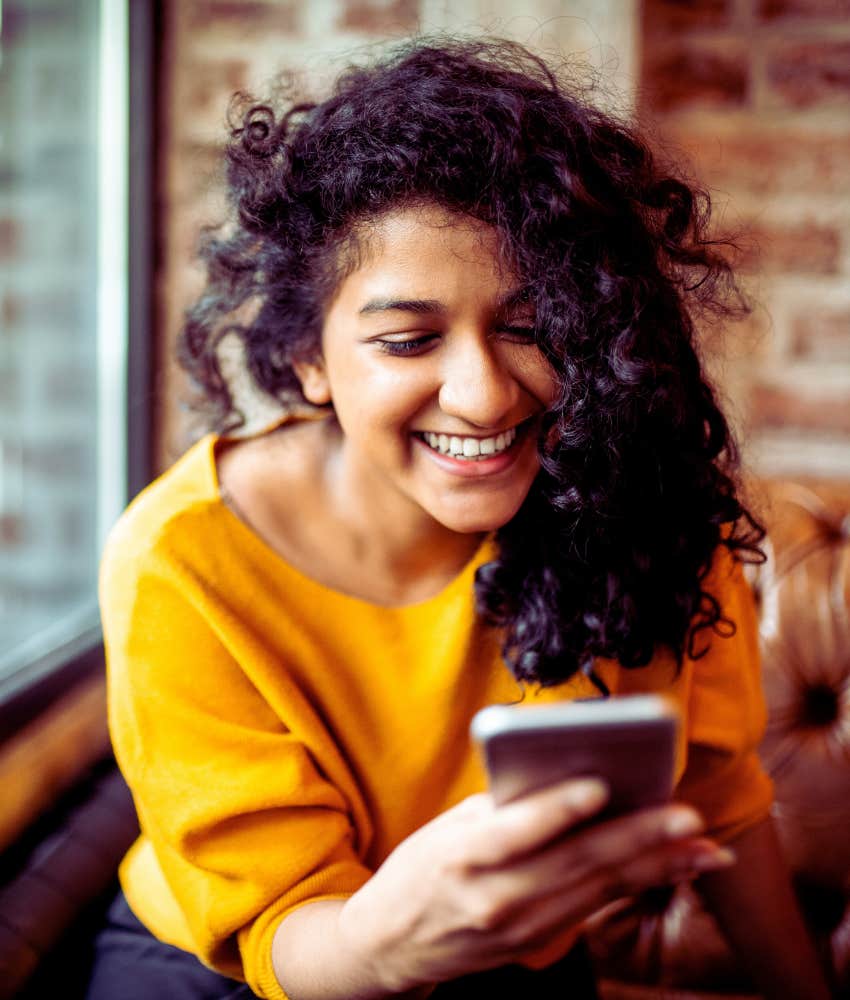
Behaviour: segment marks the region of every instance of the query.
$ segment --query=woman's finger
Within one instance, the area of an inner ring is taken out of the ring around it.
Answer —
[[[672,883],[734,864],[734,856],[707,838],[700,837],[662,843],[636,854],[625,854],[618,864],[600,863],[590,868],[587,864],[573,864],[569,841],[561,841],[510,866],[481,873],[478,885],[479,898],[487,901],[480,914],[481,922],[493,929],[516,922],[521,926],[527,925],[531,915],[550,912],[553,919],[562,923],[579,921],[614,899],[637,894],[653,886]],[[549,924],[541,923],[536,916],[533,922],[538,933]]]
[[[574,872],[590,872],[623,866],[635,858],[650,855],[655,849],[700,835],[704,829],[704,822],[696,811],[687,806],[675,804],[662,807],[641,810],[599,823],[580,831],[564,845],[564,862]]]
[[[575,779],[555,785],[500,806],[495,806],[488,796],[482,798],[477,814],[464,817],[469,821],[460,845],[463,862],[470,868],[502,867],[519,858],[535,852],[572,828],[596,814],[608,801],[608,788],[601,780],[594,779]]]

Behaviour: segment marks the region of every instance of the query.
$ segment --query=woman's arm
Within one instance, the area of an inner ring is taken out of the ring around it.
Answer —
[[[767,1000],[827,1000],[829,993],[822,970],[799,913],[787,870],[771,819],[767,819],[741,833],[729,845],[736,853],[737,863],[728,869],[705,874],[696,884],[744,965]]]
[[[341,925],[345,900],[321,900],[303,906],[289,914],[282,922],[273,940],[272,959],[276,976],[291,1000],[345,998],[352,1000],[369,1000],[390,995],[415,1000],[426,997],[431,988],[414,989],[401,993],[392,993],[385,983],[378,949],[367,945],[360,948],[350,946]]]
[[[275,976],[291,1000],[376,1000],[382,996],[425,996],[431,984],[516,961],[533,964],[544,950],[569,947],[571,929],[611,899],[730,864],[729,854],[699,835],[702,825],[697,813],[685,806],[658,807],[589,826],[584,822],[603,806],[606,796],[600,781],[569,781],[496,808],[488,795],[473,796],[430,822],[400,844],[368,882],[345,902],[316,900],[293,911],[279,924],[271,950]]]

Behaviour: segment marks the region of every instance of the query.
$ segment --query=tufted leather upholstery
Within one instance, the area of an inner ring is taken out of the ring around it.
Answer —
[[[802,910],[827,968],[832,971],[836,996],[850,997],[850,635],[850,487],[809,487],[791,483],[774,483],[756,487],[754,505],[768,528],[766,564],[752,568],[752,581],[759,608],[764,684],[769,713],[768,729],[761,748],[762,759],[775,784],[774,819],[793,874]],[[674,890],[664,889],[608,907],[593,923],[589,937],[605,1000],[636,1000],[640,998],[706,998],[716,993],[753,996],[747,980],[693,889],[683,885]]]

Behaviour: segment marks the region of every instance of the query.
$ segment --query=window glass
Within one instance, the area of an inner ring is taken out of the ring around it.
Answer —
[[[124,270],[122,235],[115,228],[125,226],[120,200],[108,205],[104,198],[120,189],[127,156],[119,115],[110,136],[103,95],[111,88],[120,103],[121,79],[105,79],[115,66],[104,60],[104,30],[112,30],[97,0],[2,0],[0,31],[0,693],[20,679],[28,664],[63,642],[75,639],[96,624],[96,572],[104,524],[113,519],[122,500],[124,475],[111,445],[124,420],[114,389],[121,384]],[[104,340],[104,325],[111,326],[112,345]],[[105,0],[116,12],[123,5]]]

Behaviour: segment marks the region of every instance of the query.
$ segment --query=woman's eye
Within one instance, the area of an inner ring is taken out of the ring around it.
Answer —
[[[533,343],[536,339],[534,326],[512,325],[505,325],[498,328],[498,332],[502,334],[506,334],[511,338],[517,341],[525,343]]]
[[[401,340],[380,339],[375,342],[379,345],[382,352],[395,356],[403,356],[414,355],[422,352],[428,348],[435,338],[434,333],[422,336]]]

